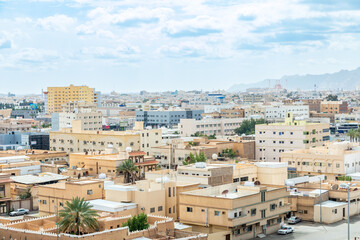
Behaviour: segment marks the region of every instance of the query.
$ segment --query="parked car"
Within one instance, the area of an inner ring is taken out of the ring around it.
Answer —
[[[24,215],[29,213],[29,211],[30,210],[21,208],[19,209],[18,209],[9,213],[10,216],[17,216]]]
[[[278,231],[277,233],[280,235],[286,235],[290,233],[293,233],[294,232],[294,228],[287,226],[283,225]]]
[[[298,223],[302,221],[301,218],[294,216],[292,218],[291,216],[288,220],[289,225],[290,224],[294,224]]]

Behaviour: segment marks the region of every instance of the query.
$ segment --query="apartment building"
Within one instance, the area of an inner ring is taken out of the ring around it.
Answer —
[[[148,111],[136,110],[136,121],[143,121],[145,126],[159,127],[163,127],[164,126],[170,128],[178,124],[179,124],[181,119],[193,119],[200,120],[201,118],[201,114],[205,111],[203,110],[176,110],[178,109],[173,110],[169,109],[171,110],[150,110]]]
[[[64,182],[60,182],[55,184],[43,185],[39,185],[38,189],[39,209],[39,215],[42,216],[50,215],[55,213],[59,210],[63,209],[66,201],[71,201],[73,197],[78,197],[83,198],[86,200],[101,199],[103,198],[104,182],[100,180],[83,180],[85,181]]]
[[[303,149],[307,149],[318,146],[321,146],[328,142],[330,138],[329,123],[312,123],[302,120],[301,121],[295,120],[292,113],[287,113],[285,120],[286,121],[281,123],[263,124],[255,126],[256,152],[256,159],[259,160],[269,162],[281,162],[281,153],[294,150]]]
[[[248,186],[233,183],[204,189],[185,192],[181,193],[179,201],[180,221],[181,222],[192,226],[194,231],[207,233],[211,239],[225,240],[250,239],[255,238],[261,234],[270,234],[277,231],[284,219],[284,217],[290,210],[290,205],[284,202],[289,195],[285,187],[276,187],[248,184]]]
[[[133,151],[144,151],[147,155],[151,155],[151,148],[162,144],[162,129],[145,129],[141,128],[142,123],[139,123],[134,130],[122,131],[87,131],[81,130],[80,124],[76,124],[70,129],[65,129],[55,132],[54,131],[50,132],[50,149],[54,151],[64,151],[68,153],[79,152],[104,151],[109,145],[118,151],[126,151],[126,147],[131,147]]]
[[[212,159],[213,154],[221,155],[222,151],[228,149],[232,149],[237,157],[245,158],[250,159],[255,159],[255,141],[250,141],[238,139],[226,140],[217,139],[212,140],[208,140],[205,138],[199,138],[189,142],[182,139],[174,139],[167,145],[165,145],[154,147],[151,150],[156,159],[162,167],[168,168],[170,164],[171,168],[175,166],[183,165],[183,160],[187,160],[191,153],[195,155],[198,154],[203,153],[207,159]]]
[[[1,215],[9,213],[11,208],[11,184],[13,181],[14,180],[10,179],[10,174],[6,173],[0,173],[0,213]]]
[[[281,119],[285,118],[287,113],[292,113],[294,117],[307,118],[309,118],[309,106],[307,105],[279,105],[275,106],[266,106],[265,109],[265,118],[268,119]]]
[[[293,214],[302,218],[303,220],[331,224],[342,220],[347,219],[348,213],[347,202],[350,197],[350,203],[349,208],[351,217],[360,213],[360,193],[357,189],[358,182],[352,180],[348,196],[348,190],[341,187],[344,182],[339,181],[333,181],[325,180],[320,183],[319,176],[314,177],[310,177],[306,179],[301,179],[304,177],[289,179],[299,183],[291,186],[290,193],[288,200],[291,205],[291,210]],[[350,182],[345,182],[347,184]]]
[[[193,135],[197,132],[204,135],[223,135],[221,136],[230,135],[235,135],[235,128],[239,128],[244,119],[242,118],[205,118],[201,120],[189,119],[181,119],[179,125],[179,129],[181,136],[186,137]]]
[[[158,163],[153,156],[146,156],[146,153],[142,151],[132,151],[130,152],[127,151],[123,152],[118,152],[115,154],[99,154],[95,152],[83,153],[76,153],[70,154],[69,159],[69,167],[73,169],[82,168],[86,169],[86,174],[89,175],[95,176],[103,173],[109,176],[115,177],[117,174],[117,168],[126,160],[130,159],[139,170],[136,177],[141,178],[147,171],[151,171],[155,170]]]
[[[58,131],[64,128],[71,128],[73,124],[73,121],[80,121],[81,126],[81,130],[89,130],[102,131],[102,114],[97,111],[96,103],[78,102],[69,102],[65,104],[64,103],[62,112],[56,113],[52,113],[52,131]]]
[[[328,180],[336,180],[340,176],[345,176],[352,173],[356,173],[360,171],[360,148],[358,143],[342,142],[335,142],[333,143],[328,143],[324,146],[319,146],[314,148],[293,150],[293,151],[281,153],[281,162],[288,163],[289,169],[289,174],[292,176],[310,176],[325,175]]]
[[[309,112],[313,111],[318,113],[321,112],[321,101],[322,103],[321,99],[303,99],[302,102],[304,105],[308,105],[309,107]]]
[[[243,102],[246,104],[253,104],[259,102],[264,102],[264,95],[262,94],[247,94],[243,96]]]
[[[45,113],[54,113],[62,111],[62,105],[71,102],[83,101],[85,102],[98,104],[99,97],[100,93],[99,92],[95,92],[94,88],[90,88],[86,86],[77,86],[72,85],[65,87],[48,87],[46,92],[44,92],[46,105],[45,106]]]
[[[322,101],[321,104],[321,112],[324,113],[330,113],[337,114],[344,113],[348,113],[348,103],[344,101]]]
[[[32,119],[2,119],[4,120],[0,120],[0,134],[6,134],[12,132],[26,132],[30,131],[32,126],[34,125],[38,125],[39,123],[40,122]]]

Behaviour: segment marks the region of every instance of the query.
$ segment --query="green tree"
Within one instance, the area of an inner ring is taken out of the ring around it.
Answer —
[[[199,162],[206,162],[207,159],[204,153],[205,152],[201,152],[198,154],[196,154],[196,161]]]
[[[140,170],[135,166],[135,164],[129,159],[127,160],[125,160],[117,169],[118,172],[123,172],[124,174],[124,181],[125,183],[129,183],[131,178],[132,183],[133,181],[134,183],[135,179],[134,173]]]
[[[228,148],[223,150],[222,151],[219,155],[221,157],[227,157],[232,159],[235,158],[236,154],[233,150],[233,149]]]
[[[86,229],[97,230],[99,226],[96,217],[99,216],[96,211],[91,209],[92,206],[88,202],[84,201],[84,198],[80,199],[79,197],[74,197],[70,202],[66,201],[64,209],[60,210],[59,213],[60,220],[59,225],[59,230],[62,232],[66,232],[78,235],[82,232],[86,231]]]
[[[122,227],[129,227],[129,230],[130,232],[144,230],[144,229],[148,229],[150,225],[148,224],[147,219],[147,215],[143,212],[140,214],[136,215],[131,218],[130,217],[127,221],[122,224]]]
[[[240,135],[244,134],[246,135],[250,135],[255,133],[255,125],[259,124],[263,124],[267,122],[263,119],[255,119],[257,120],[252,119],[250,120],[244,120],[240,126],[241,127],[237,128],[234,130],[236,134]]]
[[[334,94],[333,96],[333,94],[329,94],[326,98],[327,101],[338,101],[338,96]]]
[[[349,176],[339,176],[338,175],[337,180],[342,181],[352,181],[352,178]]]

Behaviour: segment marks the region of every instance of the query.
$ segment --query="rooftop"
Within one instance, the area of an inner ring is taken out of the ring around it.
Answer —
[[[326,207],[330,208],[344,206],[348,204],[345,202],[339,202],[328,200],[329,201],[322,202],[321,205],[322,207]],[[315,206],[320,206],[320,204],[316,204]]]
[[[46,173],[42,173],[38,175],[28,175],[16,176],[12,176],[11,179],[15,182],[25,184],[37,184],[55,181],[64,180],[68,178],[68,176],[47,172]]]
[[[133,209],[137,207],[137,204],[135,203],[124,203],[111,201],[100,199],[94,199],[96,200],[92,200],[88,201],[92,207],[92,209],[99,211],[113,212],[117,212],[124,211],[129,209]]]

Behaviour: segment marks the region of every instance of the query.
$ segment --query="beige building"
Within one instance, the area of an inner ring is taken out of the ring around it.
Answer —
[[[69,166],[71,169],[75,169],[79,168],[86,169],[86,175],[98,175],[103,173],[109,176],[115,177],[117,174],[117,169],[124,161],[129,159],[132,160],[135,166],[139,168],[138,177],[140,178],[146,173],[144,172],[155,170],[158,163],[153,156],[146,156],[146,153],[141,151],[136,151],[128,152],[119,152],[115,154],[97,154],[96,152],[84,153],[76,153],[70,154],[69,161]]]
[[[198,133],[206,135],[213,135],[213,134],[222,136],[229,135],[235,135],[235,129],[239,127],[244,119],[242,118],[205,118],[201,120],[191,119],[181,119],[179,125],[179,129],[181,136],[186,137],[193,135],[198,132]]]
[[[320,111],[323,113],[330,113],[335,114],[344,113],[348,113],[348,103],[344,101],[322,101],[321,103],[321,107]]]
[[[42,163],[52,163],[63,164],[67,163],[68,159],[68,154],[65,152],[60,151],[56,151],[42,150],[34,149],[32,150],[14,150],[0,151],[0,157],[17,156],[27,156],[29,160],[34,161],[38,161]]]
[[[294,150],[303,149],[307,149],[318,146],[321,146],[328,142],[330,138],[329,123],[312,123],[301,120],[294,120],[292,113],[287,113],[285,120],[285,122],[279,123],[266,124],[256,125],[255,129],[256,149],[256,159],[258,160],[270,162],[281,162],[281,153]]]
[[[0,120],[0,133],[2,134],[6,133],[5,134],[12,132],[29,132],[32,128],[32,126],[37,126],[39,125],[39,121],[31,119],[3,119],[5,120]]]
[[[64,128],[71,128],[74,121],[79,121],[81,125],[81,130],[89,130],[102,131],[102,113],[97,111],[96,103],[80,102],[69,102],[63,105],[62,112],[52,114],[52,131],[57,131]]]
[[[38,187],[39,211],[39,216],[44,216],[56,213],[57,210],[61,210],[64,206],[66,201],[71,201],[75,197],[85,198],[85,200],[102,199],[104,195],[103,191],[104,189],[104,182],[99,180],[85,180],[83,181],[65,182],[61,182],[54,184],[46,185],[42,185]]]
[[[201,232],[209,234],[209,239],[220,240],[250,239],[255,238],[261,234],[270,234],[275,232],[279,229],[284,217],[290,210],[290,205],[285,203],[285,200],[289,195],[285,187],[274,187],[257,185],[243,186],[238,183],[234,183],[224,185],[186,192],[180,194],[179,210],[180,212],[180,222],[187,224],[192,226],[194,231]]]
[[[121,151],[125,151],[127,147],[131,147],[132,150],[137,151],[144,151],[147,155],[151,155],[151,147],[161,146],[162,134],[162,129],[144,129],[140,127],[141,123],[136,125],[136,130],[120,131],[82,131],[80,125],[73,126],[72,129],[65,129],[55,132],[50,132],[50,149],[54,151],[64,151],[68,153],[78,152],[103,151],[109,146],[111,146],[119,152]]]
[[[292,176],[307,176],[325,175],[328,180],[336,180],[338,176],[344,176],[352,173],[356,173],[360,171],[360,148],[358,143],[342,142],[327,143],[326,145],[308,149],[302,149],[281,153],[281,162],[288,163],[289,169],[289,173]]]
[[[97,104],[98,100],[98,96],[94,89],[95,88],[90,88],[86,86],[77,86],[72,85],[65,87],[48,87],[46,92],[44,93],[46,97],[46,113],[52,113],[61,112],[62,108],[62,105],[70,102],[85,101],[83,102],[93,103]]]
[[[183,161],[188,159],[190,153],[195,154],[205,153],[204,154],[207,159],[212,159],[213,155],[216,154],[220,156],[223,150],[232,149],[237,157],[251,159],[255,159],[255,142],[246,140],[236,139],[223,140],[219,139],[209,140],[205,138],[198,138],[191,141],[186,141],[182,139],[177,139],[171,140],[170,144],[161,146],[153,147],[151,151],[155,157],[159,162],[160,166],[168,168],[170,164],[172,169],[175,166],[179,166],[183,165]]]
[[[10,212],[11,200],[11,183],[14,181],[10,178],[10,174],[4,173],[0,173],[0,214],[7,214]]]
[[[201,114],[204,119],[204,117],[221,118],[245,118],[245,110],[241,107],[235,107],[231,108],[224,108],[219,110],[221,111],[216,111],[208,113],[205,113]]]

